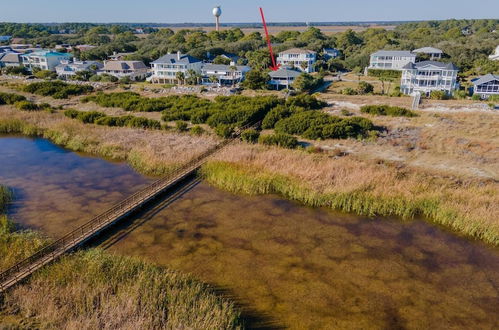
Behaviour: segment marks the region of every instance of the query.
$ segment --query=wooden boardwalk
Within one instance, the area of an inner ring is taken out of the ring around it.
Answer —
[[[224,140],[223,142],[212,148],[181,167],[173,174],[156,181],[144,189],[130,196],[103,213],[67,234],[53,243],[40,250],[31,256],[23,260],[0,274],[0,293],[6,290],[25,279],[38,269],[51,262],[66,253],[73,250],[115,223],[124,218],[175,185],[194,173],[207,161],[208,157],[217,152],[232,142],[234,140]],[[239,131],[233,137],[239,136]]]

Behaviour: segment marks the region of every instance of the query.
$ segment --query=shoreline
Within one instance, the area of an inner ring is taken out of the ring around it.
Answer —
[[[369,182],[362,185],[344,188],[327,185],[327,191],[310,184],[295,173],[283,174],[263,166],[261,161],[254,164],[245,161],[256,157],[245,155],[248,151],[265,155],[274,151],[282,155],[284,165],[287,157],[303,162],[309,155],[302,151],[291,151],[240,144],[235,150],[240,146],[243,150],[239,159],[232,155],[218,155],[202,168],[201,172],[207,182],[221,189],[236,193],[263,194],[276,193],[283,198],[300,202],[304,205],[326,207],[359,215],[376,216],[399,216],[402,220],[422,216],[430,223],[440,225],[458,235],[478,240],[495,247],[499,246],[499,224],[492,219],[482,218],[489,213],[496,195],[494,183],[478,182],[462,183],[458,192],[452,190],[456,182],[432,176],[424,171],[421,175],[413,168],[407,173],[385,166],[381,169],[360,162],[351,164],[347,168],[341,167],[336,170],[349,171],[352,165],[365,166],[367,170],[377,171],[376,175],[402,187],[401,194],[396,191],[384,190],[381,182]],[[14,133],[45,138],[55,144],[76,152],[82,152],[117,161],[124,161],[141,174],[151,176],[160,176],[167,175],[183,162],[167,162],[157,158],[154,152],[144,153],[137,149],[127,149],[119,145],[107,145],[101,136],[99,140],[90,136],[94,131],[112,131],[124,134],[132,130],[96,127],[69,121],[64,118],[58,118],[63,124],[48,129],[31,123],[24,118],[0,118],[0,133]],[[465,203],[467,196],[472,196],[477,192],[481,193],[474,206],[470,200]],[[152,134],[170,134],[165,132],[143,131],[139,132],[146,137]],[[404,185],[403,179],[416,186],[407,189]],[[491,200],[484,200],[488,195]],[[427,180],[431,182],[417,182]]]

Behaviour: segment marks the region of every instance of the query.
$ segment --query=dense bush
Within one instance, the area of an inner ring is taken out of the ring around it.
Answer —
[[[64,115],[68,117],[73,119],[77,119],[84,123],[94,123],[98,125],[108,126],[115,127],[128,127],[148,129],[161,129],[161,125],[159,121],[142,117],[128,116],[122,116],[118,117],[112,116],[108,116],[101,112],[93,111],[78,111],[73,109],[69,109],[64,112]]]
[[[293,136],[288,134],[281,133],[277,133],[275,134],[267,135],[263,135],[259,137],[258,142],[264,145],[272,146],[273,145],[292,149],[297,147],[298,143],[297,138]]]
[[[93,88],[92,86],[68,84],[61,81],[47,81],[45,82],[38,82],[32,83],[24,87],[23,91],[44,96],[50,96],[57,99],[64,99],[70,97],[68,96],[80,95],[92,92]]]
[[[404,108],[386,105],[368,105],[360,107],[361,112],[364,113],[375,115],[387,116],[398,117],[402,116],[405,117],[416,117],[417,115],[416,113],[410,110]]]
[[[357,93],[363,95],[361,94],[366,94],[373,93],[374,91],[374,86],[371,84],[364,81],[360,81],[357,88]]]
[[[444,91],[432,91],[430,94],[430,99],[437,100],[445,100],[449,98],[446,92]]]
[[[12,93],[0,93],[0,105],[5,104],[11,105],[16,103],[17,102],[25,101],[27,99],[24,96]]]
[[[26,100],[22,101],[20,101],[15,103],[15,107],[20,110],[25,111],[37,111],[41,109],[38,105],[30,101]]]
[[[233,125],[221,124],[215,128],[215,133],[219,136],[223,138],[231,138],[233,135],[234,131],[234,127]]]
[[[197,125],[192,127],[191,127],[189,131],[191,135],[199,136],[205,133],[205,131],[201,126]]]
[[[359,138],[368,136],[370,131],[374,129],[373,123],[366,118],[356,117],[343,118],[335,116],[331,116],[322,112],[308,111],[295,114],[288,118],[279,121],[275,126],[276,132],[302,136],[308,139],[347,138]]]
[[[180,121],[176,121],[176,130],[179,132],[184,132],[188,130],[188,123],[184,121],[178,120]]]
[[[55,79],[57,78],[57,74],[55,72],[48,70],[41,70],[35,73],[34,72],[34,76],[40,79]]]
[[[346,95],[357,95],[357,91],[352,88],[348,87],[346,88],[342,90],[341,89],[341,94]]]
[[[260,136],[260,134],[257,130],[253,129],[247,129],[242,132],[241,137],[242,140],[249,143],[257,143]]]
[[[6,67],[2,69],[2,72],[6,74],[7,75],[29,75],[29,71],[24,67],[20,66],[12,66],[10,67]]]

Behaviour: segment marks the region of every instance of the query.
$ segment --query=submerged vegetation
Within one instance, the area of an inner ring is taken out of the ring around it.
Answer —
[[[9,316],[10,323],[2,321],[2,326],[16,328],[22,325],[29,327],[35,324],[42,328],[135,328],[152,328],[232,329],[242,328],[240,314],[232,302],[216,294],[214,290],[190,277],[174,271],[152,265],[133,258],[116,256],[99,250],[88,250],[64,257],[60,261],[45,267],[33,275],[28,281],[7,293],[0,305],[0,319]],[[5,269],[33,253],[49,241],[30,231],[14,231],[14,225],[2,214],[13,195],[5,186],[0,186],[0,269]]]
[[[44,96],[50,96],[56,99],[65,99],[71,96],[86,94],[91,92],[94,90],[92,86],[86,85],[80,85],[70,84],[60,81],[47,81],[43,82],[37,82],[26,85],[22,90],[26,92]]]
[[[446,227],[466,236],[482,240],[493,245],[499,245],[499,224],[496,219],[498,200],[497,191],[493,182],[455,182],[444,178],[440,178],[415,170],[409,171],[401,171],[386,164],[369,164],[349,157],[333,161],[324,157],[317,160],[315,155],[306,156],[301,153],[291,153],[280,150],[262,150],[255,146],[250,153],[235,146],[218,157],[219,161],[209,163],[203,167],[202,174],[208,182],[218,187],[235,193],[256,194],[274,194],[312,206],[326,207],[367,216],[396,216],[407,219],[419,216]],[[299,162],[307,166],[298,166]]]

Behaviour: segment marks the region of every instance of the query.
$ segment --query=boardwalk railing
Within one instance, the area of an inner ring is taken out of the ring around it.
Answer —
[[[0,274],[0,293],[21,281],[38,269],[56,259],[65,253],[72,250],[91,238],[98,234],[103,230],[128,215],[156,197],[160,194],[183,180],[195,172],[207,161],[208,157],[217,152],[232,142],[234,140],[224,140],[224,141],[188,162],[182,166],[174,173],[156,181],[147,187],[141,190],[115,205],[111,208],[47,246],[38,251],[34,254],[11,267]],[[251,126],[248,125],[235,131],[232,137],[237,138],[243,130]]]

